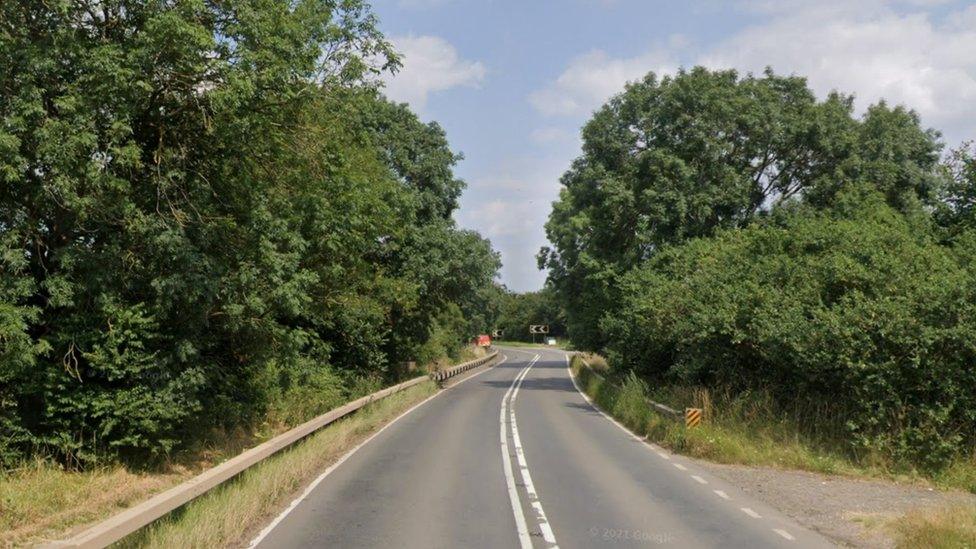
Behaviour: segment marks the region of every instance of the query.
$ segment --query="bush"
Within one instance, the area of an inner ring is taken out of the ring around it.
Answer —
[[[976,442],[976,289],[971,263],[976,257],[976,237],[963,234],[952,248],[940,245],[925,224],[896,212],[875,194],[847,192],[829,213],[802,209],[775,212],[767,222],[678,245],[660,253],[622,279],[620,312],[603,320],[602,327],[610,336],[610,361],[648,376],[684,383],[767,391],[784,408],[800,400],[829,402],[837,416],[844,416],[852,452],[880,451],[930,470],[944,465],[965,446]]]

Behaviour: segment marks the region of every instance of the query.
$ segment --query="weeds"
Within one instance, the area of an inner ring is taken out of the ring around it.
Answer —
[[[125,539],[119,545],[123,547],[167,548],[172,547],[195,548],[223,547],[247,543],[248,536],[314,476],[380,427],[413,405],[436,392],[438,387],[432,382],[426,382],[371,404],[349,417],[324,428],[296,446],[268,459],[243,473],[235,480],[198,498],[184,507],[181,512],[174,513]]]
[[[976,492],[976,458],[959,458],[948,467],[933,473],[925,473],[876,453],[857,452],[848,444],[842,417],[832,410],[830,403],[815,402],[797,398],[788,407],[778,406],[770,394],[762,391],[734,392],[730,390],[709,390],[701,387],[661,386],[650,387],[632,372],[617,379],[598,374],[574,356],[571,367],[581,387],[600,406],[637,434],[680,453],[720,463],[771,466],[824,473],[931,482],[943,488],[957,488]],[[679,422],[655,412],[647,402],[647,398],[679,408],[696,407],[704,409],[705,421],[698,427],[688,430]]]
[[[910,513],[892,522],[889,526],[896,539],[897,548],[912,549],[920,547],[942,549],[976,548],[976,507],[967,505],[933,510],[926,510]]]

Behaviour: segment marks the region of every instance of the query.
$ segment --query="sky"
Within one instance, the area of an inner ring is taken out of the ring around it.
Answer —
[[[461,226],[481,232],[502,255],[501,282],[518,292],[541,289],[546,273],[538,270],[535,255],[546,242],[544,224],[560,188],[559,179],[580,152],[579,129],[607,99],[650,71],[662,74],[697,65],[758,73],[770,65],[777,73],[803,75],[820,98],[833,90],[855,95],[858,113],[881,98],[916,109],[925,126],[939,129],[950,147],[976,137],[976,2],[937,0],[741,0],[735,1],[569,0],[373,0],[381,29],[405,58],[401,72],[385,78],[387,96],[410,104],[423,120],[441,123],[453,148],[465,155],[455,171],[468,185],[455,218]]]

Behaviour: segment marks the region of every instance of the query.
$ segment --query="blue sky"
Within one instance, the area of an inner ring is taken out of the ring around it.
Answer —
[[[546,276],[536,268],[535,254],[546,242],[543,225],[559,190],[559,178],[579,151],[578,129],[607,98],[647,72],[669,72],[696,64],[758,72],[768,65],[779,73],[804,75],[820,96],[834,89],[855,94],[859,111],[881,98],[915,108],[926,125],[942,130],[949,146],[976,137],[976,3],[944,0],[762,0],[675,2],[640,0],[374,0],[383,30],[405,57],[403,71],[385,80],[389,97],[407,102],[426,120],[437,120],[446,130],[453,148],[466,155],[456,172],[469,183],[456,218],[462,226],[478,230],[503,254],[502,282],[517,292],[540,289]]]

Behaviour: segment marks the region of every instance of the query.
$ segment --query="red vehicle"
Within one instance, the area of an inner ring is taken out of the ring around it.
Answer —
[[[482,334],[477,336],[476,341],[476,345],[482,347],[489,347],[491,344],[491,339],[489,335]]]

